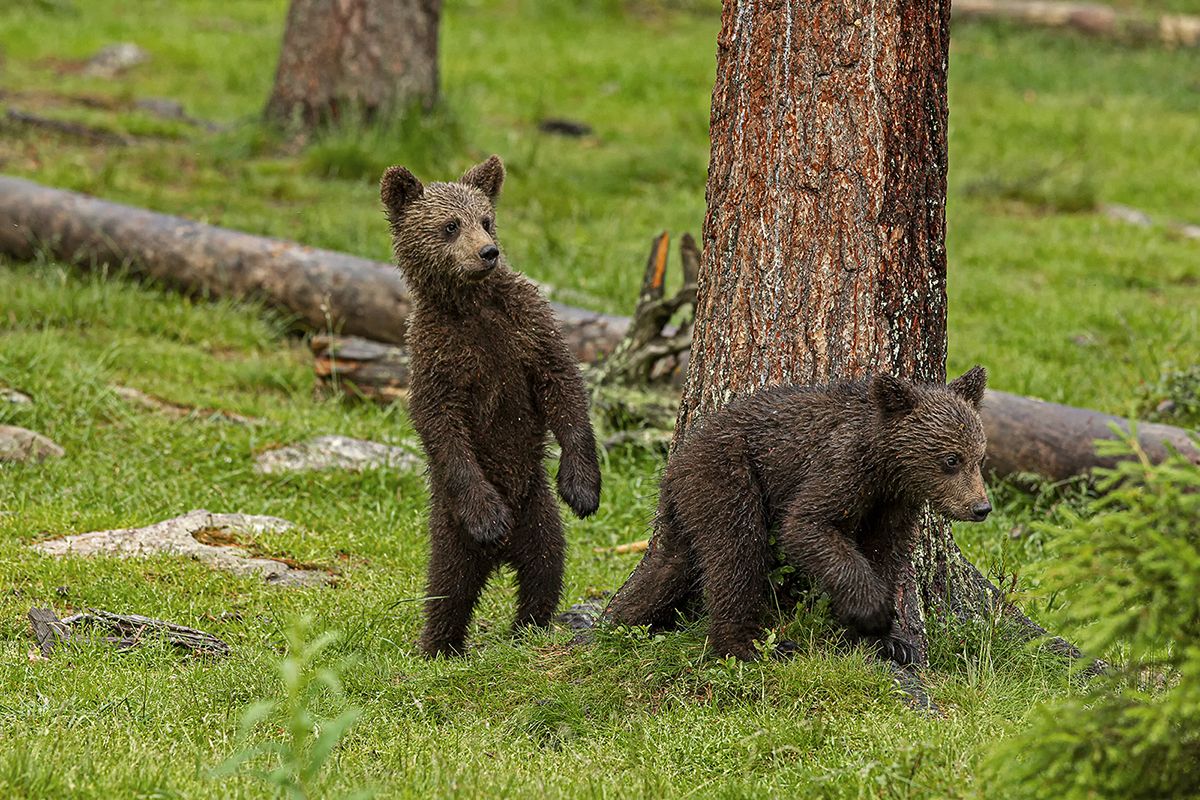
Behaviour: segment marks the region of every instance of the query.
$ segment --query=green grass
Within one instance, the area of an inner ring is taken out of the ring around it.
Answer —
[[[400,443],[413,439],[405,413],[317,399],[305,347],[284,335],[282,322],[252,305],[197,302],[128,282],[42,264],[0,266],[0,381],[34,395],[33,407],[0,405],[0,422],[44,431],[69,451],[65,460],[0,471],[0,797],[260,797],[266,789],[248,777],[209,779],[208,771],[243,746],[236,732],[243,707],[282,691],[274,668],[291,618],[312,613],[318,629],[343,631],[331,659],[350,657],[343,702],[365,710],[331,760],[321,791],[334,796],[367,787],[384,796],[988,797],[975,774],[994,741],[1014,730],[1037,701],[1072,692],[1068,670],[985,628],[935,630],[930,689],[945,713],[934,719],[907,710],[881,669],[830,647],[831,626],[819,602],[783,628],[807,646],[794,664],[730,665],[704,656],[702,628],[666,638],[607,635],[591,648],[569,648],[562,633],[513,644],[505,634],[515,594],[507,576],[485,594],[470,661],[427,664],[414,655],[425,555],[423,478],[389,471],[263,478],[251,471],[256,451],[326,432]],[[373,182],[385,164],[407,163],[423,178],[451,177],[494,150],[509,164],[500,226],[513,263],[580,305],[625,313],[632,306],[649,239],[661,229],[698,231],[703,216],[708,110],[718,21],[711,2],[586,2],[478,0],[447,3],[442,43],[444,102],[430,118],[331,131],[299,144],[263,130],[254,121],[270,87],[285,2],[52,2],[0,4],[3,104],[149,137],[121,149],[9,128],[0,130],[0,170],[188,217],[384,259],[389,248]],[[1199,55],[989,26],[957,26],[951,53],[950,370],[984,362],[998,387],[1119,413],[1130,410],[1165,366],[1200,362],[1200,249],[1162,229],[1134,229],[1091,212],[1094,202],[1125,202],[1163,218],[1200,222],[1200,188],[1192,173],[1200,143]],[[26,547],[43,536],[146,524],[196,508],[284,516],[300,527],[260,538],[264,548],[341,570],[338,587],[284,591],[164,557],[135,562],[51,560]],[[601,512],[570,524],[569,600],[619,585],[638,558],[593,550],[645,537],[660,460],[625,449],[607,456]],[[159,646],[120,654],[92,641],[33,662],[24,613],[45,605],[145,613],[210,630],[234,645],[232,658],[199,664]],[[1042,535],[1029,523],[1054,517],[1070,493],[1033,495],[998,485],[993,519],[955,532],[985,572],[1016,573],[1020,602],[1052,627],[1063,599],[1041,587]],[[136,40],[155,60],[115,82],[57,73],[56,66],[119,40]],[[169,419],[128,406],[111,392],[118,383],[172,400],[262,417],[259,427]],[[213,134],[131,110],[101,111],[61,99],[83,93],[121,99],[166,96],[227,127]],[[576,141],[538,134],[537,120],[553,114],[589,121],[596,135]],[[317,698],[321,716],[336,716],[340,702],[330,694]]]

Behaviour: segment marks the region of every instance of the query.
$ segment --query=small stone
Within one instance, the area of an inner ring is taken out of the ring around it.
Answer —
[[[102,49],[89,59],[83,70],[85,75],[100,77],[112,78],[134,67],[149,61],[151,56],[146,51],[133,43],[124,42],[110,45]]]
[[[32,405],[32,398],[28,395],[14,389],[8,388],[0,387],[0,401],[7,402],[16,405]]]
[[[63,448],[44,436],[29,430],[14,426],[0,425],[0,463],[9,462],[18,462],[39,463],[50,458],[59,458],[65,455]]]
[[[314,438],[298,444],[265,451],[257,456],[255,470],[263,474],[317,470],[337,469],[360,471],[375,467],[389,467],[407,470],[418,468],[423,460],[406,448],[335,435],[328,435]]]

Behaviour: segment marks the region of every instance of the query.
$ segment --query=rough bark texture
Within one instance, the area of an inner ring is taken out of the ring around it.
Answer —
[[[286,123],[297,121],[310,125],[354,114],[368,117],[416,102],[430,107],[438,95],[438,30],[442,0],[291,0],[274,86],[265,111],[269,119]]]
[[[881,370],[924,381],[944,381],[946,345],[945,236],[948,2],[757,3],[750,0],[727,0],[724,7],[710,125],[712,146],[693,348],[676,429],[676,442],[700,416],[763,386],[787,383],[812,384]],[[899,631],[916,643],[925,659],[923,609],[944,604],[976,606],[978,574],[961,556],[944,523],[929,519],[924,524],[914,564],[901,582]]]
[[[1172,47],[1200,47],[1200,17],[1181,15],[1149,15],[1143,12],[1123,10],[1099,3],[1047,2],[1040,0],[954,0],[954,20],[983,19],[1000,19],[1028,26],[1067,29],[1086,35],[1130,43],[1157,43]]]

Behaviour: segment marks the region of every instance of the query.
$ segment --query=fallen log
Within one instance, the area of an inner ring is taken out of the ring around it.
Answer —
[[[1161,44],[1170,47],[1200,47],[1200,17],[1181,15],[1156,16],[1094,3],[1045,1],[1041,0],[955,0],[952,11],[954,21],[978,19],[1000,19],[1027,26],[1071,30],[1089,36],[1136,44]]]
[[[127,263],[133,272],[188,291],[215,297],[256,298],[293,316],[298,327],[312,331],[340,331],[377,342],[354,341],[337,355],[339,340],[327,340],[317,355],[326,376],[351,383],[363,395],[389,403],[407,387],[407,366],[402,350],[378,343],[401,344],[410,300],[399,271],[383,263],[211,226],[38,185],[24,180],[0,176],[0,217],[9,223],[0,227],[0,253],[27,260],[43,249],[53,257],[81,265]],[[1029,471],[1057,481],[1112,462],[1094,455],[1093,439],[1113,437],[1109,424],[1126,425],[1123,420],[1106,414],[990,391],[982,414],[989,434],[989,462],[999,476]],[[595,363],[618,347],[630,327],[631,320],[553,303],[569,347],[582,362]],[[1200,464],[1200,453],[1182,429],[1145,423],[1138,426],[1139,441],[1152,458],[1161,458],[1167,443]]]
[[[59,620],[52,609],[34,607],[27,615],[42,658],[48,658],[58,645],[71,641],[74,633],[73,626],[95,626],[110,631],[113,635],[105,637],[105,641],[121,649],[128,649],[160,637],[177,648],[186,650],[197,657],[218,658],[228,656],[231,651],[229,645],[217,637],[196,629],[135,614],[118,614],[94,608]]]
[[[1128,420],[1099,412],[996,391],[988,390],[981,411],[988,441],[986,469],[1002,477],[1022,473],[1035,473],[1052,481],[1060,481],[1089,473],[1094,469],[1113,467],[1118,459],[1097,454],[1094,441],[1118,439],[1114,428],[1127,434],[1130,428]],[[1193,432],[1167,425],[1139,421],[1136,425],[1137,442],[1153,462],[1161,462],[1173,448],[1200,466],[1200,451]]]
[[[127,267],[132,273],[188,293],[213,298],[254,299],[282,312],[297,329],[316,332],[332,331],[390,343],[402,343],[410,302],[402,275],[389,264],[291,242],[239,232],[40,185],[21,179],[0,175],[0,254],[27,261],[40,254],[85,267],[101,264]],[[592,362],[612,349],[621,338],[629,321],[554,303],[567,340],[580,357]]]

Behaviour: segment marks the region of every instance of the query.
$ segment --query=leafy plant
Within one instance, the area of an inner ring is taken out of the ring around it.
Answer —
[[[1063,610],[1068,619],[1081,625],[1080,641],[1086,651],[1120,659],[1120,664],[1089,684],[1080,695],[1035,711],[1031,727],[999,748],[991,765],[992,777],[1010,788],[1003,796],[1159,798],[1200,796],[1200,468],[1179,455],[1153,466],[1132,436],[1102,445],[1102,455],[1133,455],[1105,474],[1097,487],[1101,493],[1082,515],[1072,514],[1067,526],[1055,532],[1058,560],[1049,577],[1073,598]]]
[[[311,636],[312,618],[305,617],[296,620],[287,632],[288,650],[277,666],[282,683],[282,697],[254,702],[243,712],[239,736],[247,742],[256,729],[273,717],[278,719],[281,738],[249,745],[231,756],[213,772],[214,778],[239,773],[255,776],[272,787],[276,795],[300,800],[315,797],[321,771],[340,741],[362,713],[359,708],[349,707],[333,718],[322,718],[315,709],[326,692],[340,698],[342,694],[340,672],[348,665],[344,661],[331,666],[321,666],[321,655],[340,638],[333,631]],[[264,762],[265,766],[246,766]]]

